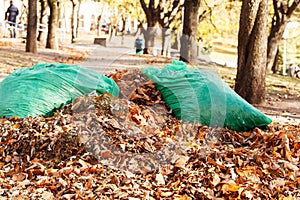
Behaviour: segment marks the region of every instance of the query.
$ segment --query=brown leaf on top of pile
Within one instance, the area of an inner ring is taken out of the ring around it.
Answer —
[[[120,89],[120,98],[122,98],[129,99],[129,95],[137,88],[138,88],[145,83],[149,81],[149,79],[142,74],[141,71],[141,70],[136,69],[132,69],[130,70],[117,70],[115,73],[108,76],[109,77],[113,78],[119,87]]]
[[[160,92],[157,90],[155,85],[152,81],[142,74],[141,70],[136,70],[132,69],[130,70],[126,70],[118,71],[117,72],[109,76],[115,80],[119,87],[121,92],[120,97],[123,98],[128,99],[138,104],[147,105],[161,104],[163,103]]]
[[[150,80],[134,90],[129,96],[129,99],[134,102],[138,104],[147,105],[151,105],[163,103],[160,92],[157,90],[155,84]]]

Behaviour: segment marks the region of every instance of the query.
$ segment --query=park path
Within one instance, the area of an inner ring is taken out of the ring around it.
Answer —
[[[68,47],[83,51],[88,53],[88,58],[83,62],[77,64],[85,68],[92,69],[104,74],[108,74],[113,72],[117,69],[121,70],[131,68],[138,68],[145,65],[145,57],[141,56],[136,56],[134,46],[134,36],[127,36],[122,43],[121,37],[113,37],[111,41],[108,41],[106,47],[99,45],[94,44],[93,41],[94,37],[87,37],[73,44],[60,44],[64,47]],[[8,54],[10,50],[11,52],[9,55],[11,55],[8,59],[9,63],[7,64],[10,68],[14,68],[14,64],[18,64],[23,67],[27,66],[22,64],[22,62],[31,63],[35,63],[34,59],[31,59],[32,55],[23,52],[23,46],[22,39],[14,40],[15,44],[10,38],[1,38],[1,44],[8,44],[12,46],[11,49],[8,48]],[[50,59],[63,57],[63,51],[59,51],[54,55],[52,51],[47,52],[47,48],[40,51],[39,56],[45,57],[49,57],[48,61]],[[2,70],[0,73],[0,82],[4,79],[9,75],[8,70]],[[14,51],[17,55],[23,59],[19,59],[21,63],[11,63],[15,59],[12,58]],[[6,62],[3,57],[2,62]],[[46,60],[44,59],[37,59],[40,60]],[[18,66],[16,69],[20,68]]]
[[[135,36],[127,35],[125,36],[123,42],[121,36],[115,36],[109,41],[107,41],[107,45],[105,46],[98,45],[93,43],[94,37],[89,35],[84,37],[72,44],[60,44],[63,46],[69,47],[80,50],[89,52],[88,58],[83,62],[77,64],[85,68],[92,69],[103,74],[109,74],[113,72],[117,69],[119,70],[133,68],[140,68],[150,66],[157,66],[167,60],[169,61],[171,58],[154,57],[149,55],[143,55],[139,56],[135,55],[135,51],[134,44]],[[6,76],[10,73],[0,73],[0,83]],[[179,53],[178,50],[172,50],[172,56],[178,56]],[[1,40],[7,41],[10,43],[12,42],[10,38],[2,38]],[[151,59],[160,59],[162,62],[151,62]],[[211,61],[210,57],[202,59],[203,62]],[[42,56],[46,56],[51,53],[46,51],[46,49],[43,49],[44,54],[46,54]],[[22,53],[22,56],[26,56],[22,48],[21,52],[17,52],[20,54]],[[23,61],[25,62],[32,63],[35,63],[29,59]],[[160,45],[156,45],[155,48],[160,48]],[[59,54],[64,52],[58,52],[56,56],[59,56]],[[21,43],[21,39],[19,39],[17,43]]]
[[[103,74],[108,74],[114,72],[116,69],[119,70],[131,68],[140,68],[146,64],[146,59],[142,56],[135,56],[134,41],[134,37],[125,37],[123,43],[121,37],[114,37],[109,41],[107,41],[107,45],[105,46],[94,44],[90,41],[82,41],[78,43],[72,44],[70,46],[77,49],[85,50],[90,52],[88,58],[82,63],[79,65],[82,67],[94,70]]]

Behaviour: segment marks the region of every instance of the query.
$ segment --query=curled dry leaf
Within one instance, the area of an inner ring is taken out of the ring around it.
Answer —
[[[157,183],[157,185],[165,185],[165,181],[163,175],[161,174],[156,174],[156,178],[155,179]]]

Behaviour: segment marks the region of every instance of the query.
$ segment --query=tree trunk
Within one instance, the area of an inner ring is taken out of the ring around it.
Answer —
[[[278,48],[280,42],[283,36],[286,26],[294,12],[300,4],[299,0],[290,1],[278,0],[273,0],[273,6],[274,14],[272,20],[272,24],[269,37],[268,36],[268,41],[267,62],[267,70],[270,71],[275,62],[275,58]]]
[[[74,33],[76,33],[75,37],[78,38],[79,32],[79,23],[80,15],[79,17],[80,12],[81,0],[78,1],[78,6],[76,16],[76,32]]]
[[[46,25],[47,23],[47,11],[46,13],[47,0],[40,0],[41,9],[40,12],[40,16],[39,23],[42,25]],[[45,42],[44,41],[46,37],[46,27],[43,26],[39,28],[43,29],[38,32],[38,36],[37,40],[41,42]]]
[[[171,36],[174,37],[174,41],[175,42],[171,43],[171,48],[178,50],[181,48],[179,46],[180,42],[180,38],[179,33],[176,29],[176,31],[172,31],[172,32]]]
[[[285,21],[285,22],[274,25],[272,25],[268,39],[267,64],[267,71],[271,71],[272,66],[274,65],[276,54],[278,50],[279,44],[281,40],[285,29],[287,24],[287,21]]]
[[[162,44],[161,55],[163,56],[165,52],[166,38],[166,29],[162,29]]]
[[[182,13],[182,9],[183,5],[182,1],[178,0],[161,0],[159,4],[160,12],[160,16],[158,21],[160,25],[162,28],[162,46],[161,55],[165,55],[168,56],[171,44],[171,25],[173,30],[178,28],[178,24],[180,23],[181,25]]]
[[[157,29],[156,28],[154,24],[152,24],[157,22],[150,22],[152,23],[147,23],[150,24],[144,32],[144,37],[145,43],[144,54],[151,54],[153,53],[153,49],[155,42],[155,37]]]
[[[249,3],[249,1],[243,1],[242,6],[240,18],[239,30],[238,39],[238,65],[236,81],[235,87],[235,91],[248,102],[254,104],[258,104],[263,102],[265,97],[265,82],[266,70],[267,48],[267,19],[268,15],[267,0],[254,0]]]
[[[274,62],[272,68],[273,75],[274,74],[276,74],[278,70],[279,60],[279,49],[277,46],[277,52],[275,56]]]
[[[144,50],[144,54],[149,54],[153,53],[153,49],[155,41],[156,30],[156,26],[159,20],[160,10],[160,4],[157,5],[159,7],[156,7],[156,2],[155,0],[150,0],[147,7],[145,0],[140,0],[140,3],[145,13],[147,21],[147,29],[141,28],[142,31],[144,36],[145,44]]]
[[[30,0],[32,1],[28,1],[29,6],[28,23],[27,29],[26,46],[26,52],[37,53],[37,0]]]
[[[50,13],[48,25],[48,33],[47,37],[46,48],[54,49],[58,49],[58,42],[56,37],[56,33],[58,18],[57,20],[58,14],[58,4],[57,0],[48,0],[48,4],[50,8]]]
[[[118,22],[117,17],[118,19],[118,13],[117,15],[113,15],[110,19],[109,32],[109,41],[111,41],[112,37],[115,36],[116,36],[117,26]]]
[[[71,43],[74,43],[75,41],[76,35],[76,31],[75,26],[76,28],[76,22],[78,22],[78,20],[76,20],[75,12],[76,8],[76,5],[77,1],[75,0],[71,0],[72,4],[72,8],[71,21]]]
[[[200,0],[185,0],[184,5],[184,13],[183,30],[183,34],[180,40],[181,45],[180,52],[180,60],[190,63],[194,64],[197,60],[197,42],[196,44],[197,38],[198,14],[199,14]]]
[[[102,26],[101,22],[102,14],[100,14],[97,18],[97,36],[100,36],[101,34],[101,26]]]
[[[126,26],[127,17],[126,16],[122,16],[122,23],[121,38],[121,45],[124,45],[124,40],[125,36]]]
[[[171,38],[171,33],[170,29],[163,28],[162,31],[162,46],[161,55],[163,55],[168,56],[170,48]]]

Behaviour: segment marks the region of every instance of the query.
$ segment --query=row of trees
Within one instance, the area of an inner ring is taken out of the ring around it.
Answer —
[[[40,18],[40,22],[43,23],[48,19],[47,37],[46,48],[55,49],[57,49],[58,46],[56,38],[56,31],[58,20],[58,13],[59,1],[57,0],[40,0],[41,10]],[[40,31],[38,37],[37,34],[37,28],[38,17],[37,13],[38,9],[38,1],[36,0],[32,0],[28,1],[28,8],[29,10],[28,15],[27,26],[26,47],[26,52],[30,52],[35,53],[37,52],[37,39],[41,41],[43,40],[44,36],[43,37],[44,32]],[[46,16],[46,9],[48,5],[50,12],[49,17]]]
[[[268,19],[269,15],[268,0],[256,0],[250,1],[244,0],[242,3],[240,18],[238,38],[238,67],[235,87],[235,91],[250,103],[263,103],[265,96],[265,80],[266,72],[271,70],[271,67],[275,71],[278,55],[279,43],[282,37],[287,24],[293,13],[300,4],[299,0],[290,1],[276,0],[272,0],[273,10],[272,21],[270,31],[268,31]],[[184,0],[184,8],[183,27],[181,41],[180,59],[192,63],[196,61],[196,48],[198,19],[200,3],[206,1],[194,0]],[[148,8],[144,0],[140,0],[142,6],[146,14],[147,22],[149,31],[145,33],[146,47],[146,53],[148,53],[148,47],[153,44],[154,34],[150,32],[155,26],[155,22],[159,20],[159,13],[162,13],[161,6],[153,0],[149,0]],[[173,1],[173,4],[177,5],[178,1]]]
[[[236,92],[251,103],[260,103],[264,101],[265,87],[265,78],[266,72],[276,67],[276,62],[279,43],[283,35],[286,26],[295,10],[299,7],[300,0],[287,1],[285,0],[272,0],[272,9],[268,8],[269,0],[253,0],[251,1],[243,0],[241,6],[238,39],[238,69],[235,88]],[[180,59],[186,62],[195,63],[197,59],[197,42],[199,38],[198,32],[199,22],[211,15],[215,6],[224,2],[211,3],[206,0],[140,0],[138,5],[136,1],[130,0],[114,1],[101,0],[112,6],[114,6],[121,10],[120,16],[125,22],[128,13],[138,13],[140,7],[144,13],[145,19],[140,17],[140,13],[136,15],[140,22],[139,26],[145,38],[145,53],[151,53],[151,49],[154,45],[156,29],[159,25],[162,30],[162,36],[164,42],[166,37],[170,37],[170,29],[179,31],[180,24],[183,24],[182,29],[182,35],[180,39]],[[27,2],[29,3],[29,8],[26,51],[32,52],[36,52],[36,44],[37,0],[32,0]],[[48,23],[47,48],[56,48],[55,36],[57,21],[59,0],[40,0],[41,8],[47,3],[50,9],[50,14]],[[72,25],[77,18],[75,11],[83,0],[71,0],[73,7]],[[72,26],[72,42],[76,37],[76,28]],[[239,0],[227,0],[229,4]],[[271,23],[269,27],[268,18],[271,18]],[[163,50],[165,49],[163,41]],[[214,6],[208,6],[209,4]],[[41,20],[43,15],[41,14]]]
[[[31,52],[36,52],[36,43],[35,39],[37,35],[37,41],[44,41],[46,37],[46,48],[56,49],[58,46],[56,38],[56,30],[59,25],[58,21],[61,16],[59,16],[61,12],[63,5],[69,4],[72,10],[71,19],[71,36],[70,40],[73,44],[78,37],[79,21],[79,17],[80,9],[82,2],[100,2],[107,5],[112,13],[117,9],[117,14],[111,17],[111,37],[114,31],[116,33],[117,23],[117,19],[121,18],[124,25],[129,15],[136,18],[142,14],[135,8],[140,7],[139,1],[129,0],[65,0],[35,0],[31,1],[28,1],[28,6],[29,10],[28,15],[28,23],[27,46],[26,51]],[[101,6],[98,12],[97,23],[98,34],[100,34],[101,29],[101,25],[100,25],[103,12],[104,12],[104,6]],[[37,20],[41,24],[47,24],[47,29],[48,31],[45,36],[45,31],[39,31],[36,36],[37,23]],[[120,31],[123,33],[125,32],[125,26],[123,26],[123,30]]]
[[[285,29],[293,13],[300,4],[300,0],[289,1],[279,0],[272,0],[273,8],[273,13],[270,31],[268,31],[268,19],[269,13],[268,4],[268,0],[254,0],[250,2],[243,1],[241,10],[238,40],[238,67],[235,87],[235,91],[250,103],[263,103],[265,96],[265,80],[266,72],[270,71],[276,64],[277,55],[279,43],[283,35]]]

